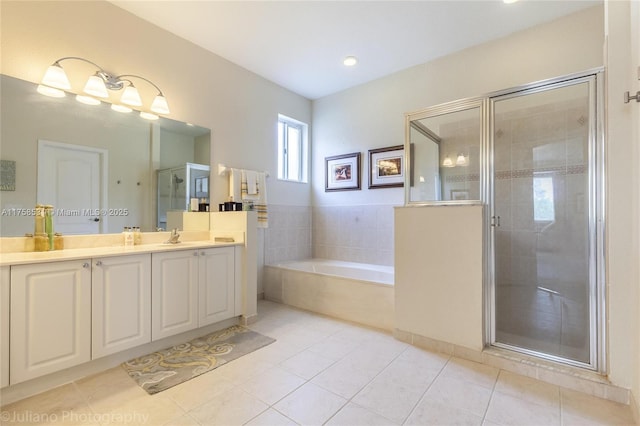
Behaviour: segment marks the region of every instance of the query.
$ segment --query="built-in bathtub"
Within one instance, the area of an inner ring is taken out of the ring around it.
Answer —
[[[263,279],[265,298],[271,300],[311,311],[391,331],[393,327],[394,315],[394,267],[387,266],[319,259],[285,262],[274,265],[265,265]]]

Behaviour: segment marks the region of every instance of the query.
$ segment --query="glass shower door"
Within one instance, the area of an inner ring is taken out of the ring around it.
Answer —
[[[493,196],[491,225],[493,246],[493,327],[492,344],[572,364],[594,368],[596,336],[595,265],[595,192],[594,167],[595,139],[594,76],[503,96],[492,99],[493,121]]]

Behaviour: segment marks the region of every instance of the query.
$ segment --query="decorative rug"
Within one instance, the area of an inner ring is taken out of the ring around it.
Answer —
[[[178,345],[127,361],[121,365],[133,380],[141,387],[150,394],[155,394],[207,372],[249,353],[274,342],[275,340],[242,326],[236,325],[192,340],[186,343]]]

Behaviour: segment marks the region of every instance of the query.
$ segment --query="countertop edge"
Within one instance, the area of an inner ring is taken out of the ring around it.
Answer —
[[[224,242],[204,241],[200,242],[194,241],[176,243],[174,244],[149,244],[137,245],[132,247],[116,246],[66,249],[54,251],[36,252],[0,253],[0,266],[10,266],[28,264],[54,262],[61,261],[85,259],[100,257],[109,257],[138,254],[148,254],[159,253],[169,251],[179,251],[244,245],[244,242]]]

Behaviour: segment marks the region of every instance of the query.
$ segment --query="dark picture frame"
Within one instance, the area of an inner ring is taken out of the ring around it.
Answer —
[[[361,152],[325,157],[325,192],[336,191],[361,190],[361,175],[360,171],[361,163]]]
[[[406,164],[405,159],[404,145],[398,145],[389,147],[369,150],[369,189],[397,187],[403,187],[404,185]]]

